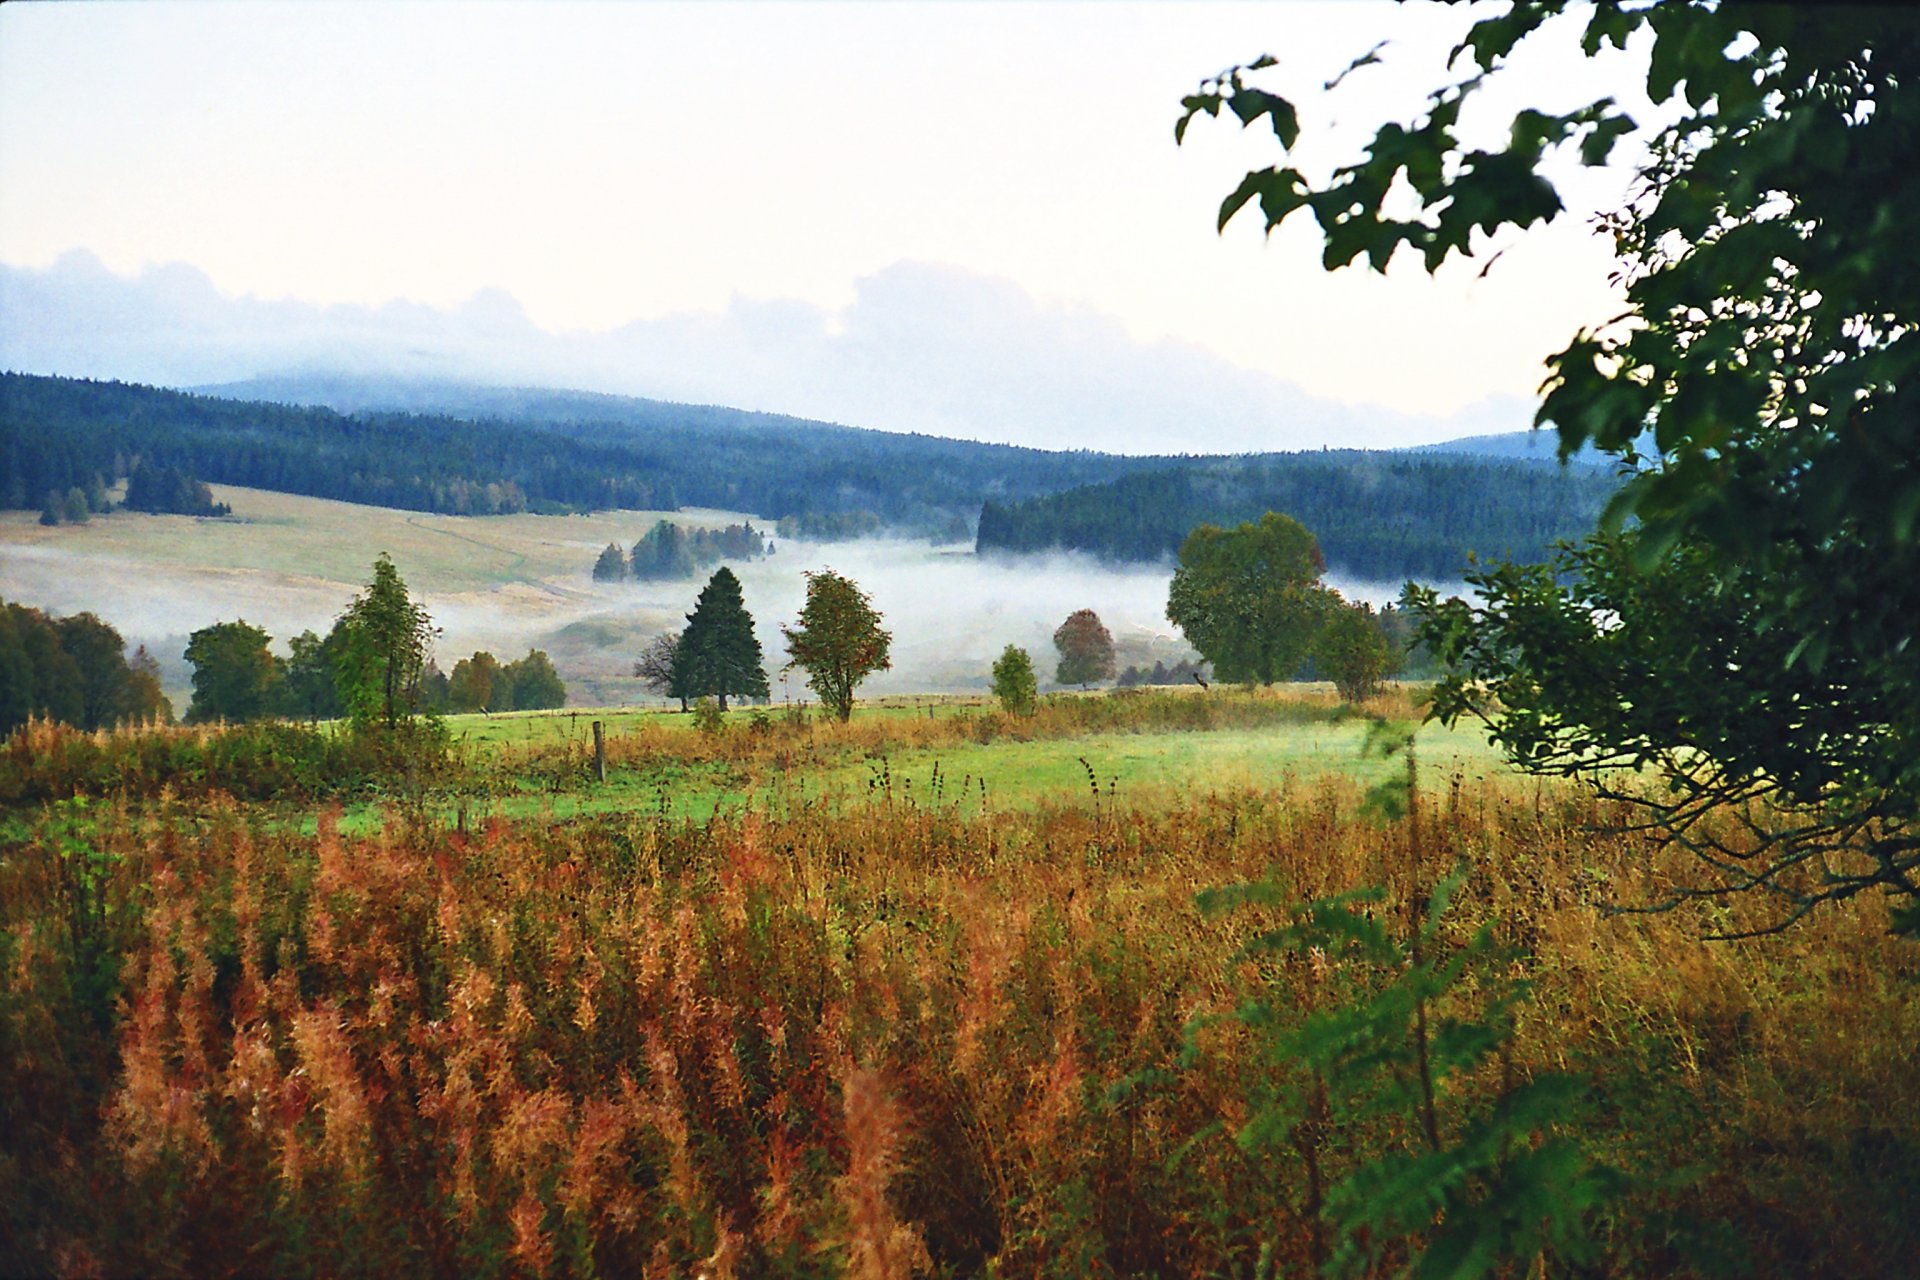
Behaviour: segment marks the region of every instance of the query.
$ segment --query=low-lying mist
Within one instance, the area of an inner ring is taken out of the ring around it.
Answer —
[[[779,538],[773,557],[734,566],[753,616],[775,698],[810,699],[803,671],[781,675],[787,656],[780,626],[794,622],[804,602],[806,571],[832,568],[865,589],[892,635],[892,668],[865,682],[862,694],[980,691],[988,685],[991,663],[1009,643],[1027,648],[1045,685],[1056,665],[1052,631],[1075,609],[1094,609],[1115,638],[1120,668],[1193,656],[1164,613],[1172,565],[1112,565],[1077,553],[979,558],[967,547],[884,538],[827,544]],[[444,671],[478,649],[508,661],[535,647],[546,650],[569,685],[572,704],[588,706],[653,700],[630,670],[649,638],[682,627],[710,570],[684,581],[593,582],[589,567],[608,537],[643,528],[646,518],[602,517],[408,518],[396,527],[427,542],[392,547],[399,570],[440,629],[434,656]],[[191,631],[240,617],[269,631],[280,651],[303,629],[324,633],[361,585],[370,545],[394,543],[395,530],[348,521],[339,529],[306,524],[302,556],[243,564],[237,551],[272,525],[192,524],[183,518],[129,518],[111,546],[10,539],[0,548],[6,598],[62,614],[93,611],[157,657],[169,692],[183,710],[189,671],[180,654]],[[1399,584],[1357,583],[1329,578],[1347,597],[1381,603],[1398,596]],[[694,524],[739,518],[690,511],[679,518]]]
[[[1071,612],[1086,607],[1096,612],[1114,637],[1120,668],[1195,656],[1165,615],[1171,565],[1112,565],[1078,553],[983,559],[964,546],[937,548],[906,540],[872,539],[821,545],[782,540],[770,559],[734,566],[754,620],[776,699],[809,697],[803,671],[780,675],[787,656],[780,625],[793,623],[805,601],[805,572],[830,568],[861,585],[892,635],[892,669],[871,677],[861,689],[866,694],[977,691],[988,686],[991,664],[1008,644],[1027,648],[1045,685],[1057,660],[1051,634]],[[688,583],[609,584],[599,589],[609,608],[568,619],[544,637],[564,673],[570,665],[584,675],[619,676],[593,660],[592,650],[617,648],[625,662],[650,635],[682,625],[706,577]],[[1397,598],[1401,586],[1328,578],[1348,598],[1382,604]]]

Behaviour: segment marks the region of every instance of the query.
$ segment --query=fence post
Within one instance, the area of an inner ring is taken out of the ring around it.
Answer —
[[[606,781],[605,745],[603,723],[596,719],[592,724],[594,744],[594,764],[596,780],[602,784]]]

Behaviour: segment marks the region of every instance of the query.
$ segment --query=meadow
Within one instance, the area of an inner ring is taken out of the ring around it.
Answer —
[[[1740,896],[1645,916],[1611,908],[1655,900],[1692,870],[1586,794],[1509,775],[1482,744],[1422,731],[1408,755],[1360,754],[1368,723],[1321,694],[1217,692],[1057,698],[1023,722],[951,698],[863,708],[848,725],[747,708],[705,732],[670,714],[608,714],[610,782],[591,778],[586,714],[455,722],[452,762],[416,776],[366,774],[260,730],[162,729],[94,736],[32,725],[0,759],[0,1193],[0,1272],[11,1274],[946,1276],[1374,1275],[1463,1247],[1458,1275],[1901,1275],[1920,1244],[1920,1018],[1914,953],[1871,898],[1839,904],[1779,936],[1717,944],[1701,934],[1760,922],[1765,904]],[[1399,690],[1368,710],[1405,728],[1418,702]]]

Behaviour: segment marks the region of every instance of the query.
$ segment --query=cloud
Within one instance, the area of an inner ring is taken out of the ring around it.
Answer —
[[[227,297],[193,266],[171,263],[126,279],[109,272],[89,253],[74,250],[43,270],[0,265],[0,365],[16,370],[188,386],[300,371],[532,384],[764,410],[876,428],[1066,449],[1215,453],[1334,447],[1388,447],[1526,427],[1529,406],[1514,397],[1490,400],[1451,417],[1412,415],[1381,408],[1324,399],[1187,342],[1136,340],[1112,317],[1087,308],[1043,304],[1015,283],[949,266],[903,261],[857,281],[854,302],[836,314],[802,301],[735,298],[725,311],[675,314],[596,333],[556,334],[537,327],[512,295],[489,288],[448,311],[399,300],[375,308]]]

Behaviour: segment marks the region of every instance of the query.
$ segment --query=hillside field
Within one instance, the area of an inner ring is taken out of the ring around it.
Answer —
[[[567,682],[574,707],[656,703],[630,672],[648,638],[683,625],[706,575],[682,582],[595,583],[592,561],[609,542],[628,547],[661,517],[692,527],[714,527],[758,518],[720,511],[620,512],[567,516],[441,516],[213,485],[235,514],[222,520],[113,511],[82,524],[43,528],[31,512],[0,512],[0,596],[60,613],[93,611],[158,657],[177,712],[185,711],[189,672],[179,656],[191,630],[238,617],[265,628],[281,643],[303,630],[324,631],[369,577],[372,560],[385,550],[441,631],[435,650],[443,670],[480,648],[507,660],[535,647],[546,650]],[[1070,554],[1009,560],[978,559],[966,549],[893,538],[822,544],[776,538],[773,557],[737,566],[778,699],[784,649],[779,627],[798,614],[806,570],[833,567],[866,587],[894,634],[893,667],[870,682],[875,694],[984,690],[990,664],[1008,642],[1025,645],[1050,672],[1052,631],[1073,608],[1094,607],[1114,633],[1122,664],[1177,660],[1191,653],[1164,617],[1169,566],[1109,566]],[[1366,598],[1391,599],[1398,584],[1340,584]],[[784,693],[802,696],[797,677]]]
[[[1764,921],[1752,894],[1649,916],[1610,909],[1655,901],[1698,869],[1621,828],[1622,815],[1577,790],[1515,778],[1465,732],[1417,737],[1416,790],[1404,759],[1361,752],[1366,722],[1312,690],[1062,696],[1017,721],[966,699],[865,705],[847,725],[782,709],[736,712],[716,731],[674,714],[592,713],[455,719],[451,761],[356,756],[347,736],[282,726],[82,733],[37,723],[0,750],[0,1273],[840,1276],[1308,1274],[1323,1270],[1351,1203],[1378,1179],[1426,1160],[1458,1195],[1443,1219],[1426,1197],[1385,1197],[1392,1214],[1366,1230],[1377,1272],[1444,1244],[1451,1230],[1550,1212],[1562,1233],[1492,1274],[1534,1273],[1576,1245],[1601,1275],[1896,1275],[1920,1244],[1920,1029],[1911,946],[1889,934],[1886,904],[1862,896],[1776,937],[1704,942],[1700,934]],[[1315,1058],[1298,1037],[1346,1016],[1358,1057]],[[590,775],[586,730],[595,714],[609,729],[609,782]],[[1417,695],[1395,691],[1367,709],[1399,724],[1418,713]],[[1415,1079],[1416,1049],[1436,1062],[1429,1121]]]

